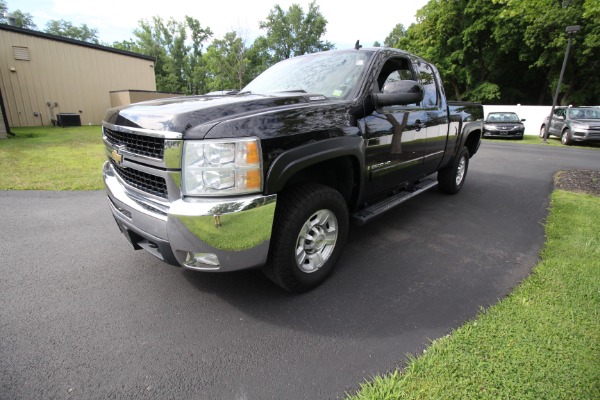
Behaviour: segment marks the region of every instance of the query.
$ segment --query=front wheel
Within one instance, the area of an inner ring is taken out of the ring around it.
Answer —
[[[545,138],[546,130],[546,129],[545,125],[542,125],[540,129],[539,136],[541,138]]]
[[[562,134],[561,137],[561,143],[564,145],[571,145],[572,143],[570,132],[570,130],[569,129],[565,129]]]
[[[469,153],[467,148],[463,147],[452,163],[448,166],[438,171],[437,179],[438,181],[438,187],[441,192],[449,194],[456,194],[462,187],[466,178],[469,162]]]
[[[342,195],[337,191],[327,186],[312,183],[298,186],[279,194],[267,265],[262,270],[270,279],[283,288],[291,292],[303,292],[311,289],[323,282],[333,269],[340,256],[346,241],[349,222],[347,205]]]

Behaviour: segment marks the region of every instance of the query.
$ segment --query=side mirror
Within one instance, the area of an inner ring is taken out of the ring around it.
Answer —
[[[410,80],[402,80],[388,83],[385,88],[384,93],[373,93],[371,96],[373,104],[376,108],[385,106],[398,105],[404,105],[420,103],[423,100],[424,94],[423,86],[418,82]]]
[[[527,120],[525,119],[521,119],[521,122],[525,122]]]

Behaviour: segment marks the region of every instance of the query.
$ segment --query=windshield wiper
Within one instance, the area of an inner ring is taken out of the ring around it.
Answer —
[[[280,90],[276,92],[280,93],[308,93],[303,89],[294,89],[290,90]]]

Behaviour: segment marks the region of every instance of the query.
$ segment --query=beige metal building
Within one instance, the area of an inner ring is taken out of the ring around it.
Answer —
[[[111,107],[111,92],[133,90],[131,91],[156,92],[154,65],[154,58],[142,55],[84,42],[6,25],[0,25],[0,102],[4,104],[5,120],[11,127],[34,126],[52,126],[60,113],[80,120],[82,125],[100,124],[106,110]]]

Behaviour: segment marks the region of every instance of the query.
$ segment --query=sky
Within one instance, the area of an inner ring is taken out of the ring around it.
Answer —
[[[183,21],[185,14],[198,19],[202,27],[210,27],[216,38],[221,38],[228,32],[234,30],[241,33],[250,45],[255,38],[265,33],[259,29],[259,21],[264,21],[273,7],[278,3],[286,12],[291,4],[299,4],[306,13],[310,1],[304,0],[114,0],[5,0],[10,12],[18,9],[25,13],[31,14],[38,30],[43,30],[49,20],[63,19],[78,26],[84,23],[91,28],[97,28],[100,42],[111,43],[133,38],[133,30],[137,28],[140,20],[160,16],[164,21],[172,17],[178,21]],[[323,38],[335,44],[337,49],[352,48],[357,39],[366,47],[372,46],[374,40],[382,43],[397,23],[402,23],[406,28],[416,21],[415,13],[426,4],[429,0],[381,0],[370,2],[345,2],[341,0],[317,0],[321,14],[328,20],[327,31]]]

